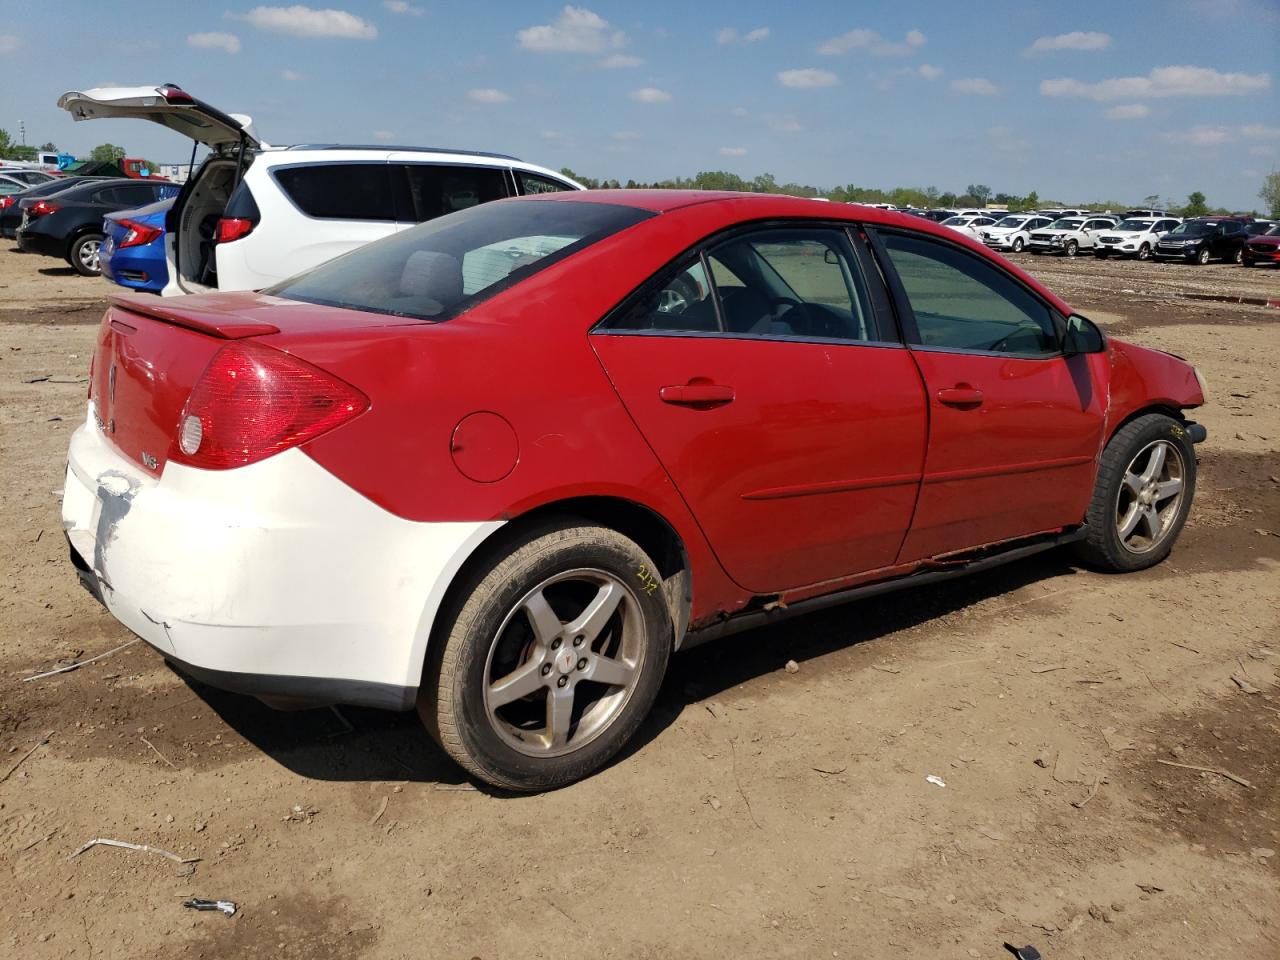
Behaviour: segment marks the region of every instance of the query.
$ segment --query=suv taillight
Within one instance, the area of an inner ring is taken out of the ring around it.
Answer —
[[[186,403],[179,422],[179,433],[169,457],[178,462],[205,469],[227,469],[251,464],[308,441],[356,417],[370,407],[368,397],[349,384],[316,367],[276,349],[248,342],[235,341],[219,350],[200,377]]]
[[[161,235],[163,231],[158,227],[145,225],[129,219],[120,219],[117,224],[127,230],[117,245],[117,249],[122,248],[149,244]]]
[[[248,218],[221,217],[217,222],[216,237],[216,244],[228,243],[248,235],[253,229],[256,223]]]
[[[44,200],[39,200],[28,209],[31,216],[40,216],[57,212],[61,207],[55,202]]]

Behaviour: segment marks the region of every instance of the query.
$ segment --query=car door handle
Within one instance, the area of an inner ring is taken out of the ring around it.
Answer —
[[[980,405],[984,399],[984,394],[980,390],[964,384],[960,384],[953,387],[940,389],[935,393],[939,402],[951,406],[963,407]]]
[[[735,397],[734,389],[730,386],[704,382],[692,382],[684,385],[672,385],[661,387],[659,391],[659,397],[663,402],[676,405],[686,405],[693,406],[726,404],[733,401]]]

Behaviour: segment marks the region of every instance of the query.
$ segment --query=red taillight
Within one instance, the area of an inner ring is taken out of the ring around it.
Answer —
[[[170,455],[176,462],[207,469],[226,469],[251,464],[308,441],[362,413],[369,405],[368,398],[354,387],[320,369],[280,351],[250,342],[234,342],[222,348],[211,360],[188,399],[178,425],[179,433]]]
[[[7,209],[15,203],[15,199],[12,195],[8,196],[0,197],[0,210]]]
[[[256,222],[247,218],[231,218],[223,217],[217,222],[216,243],[227,243],[247,236],[254,228]]]
[[[39,200],[28,209],[31,216],[39,216],[53,213],[61,209],[58,204],[51,201],[43,200]]]
[[[162,234],[162,228],[150,226],[126,219],[120,219],[117,223],[127,231],[116,247],[121,248],[144,245],[150,243]]]

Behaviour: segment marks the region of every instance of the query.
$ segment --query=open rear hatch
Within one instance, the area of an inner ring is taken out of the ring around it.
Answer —
[[[258,137],[249,116],[227,114],[193,97],[175,85],[168,84],[156,87],[105,87],[64,93],[57,101],[58,107],[68,111],[76,121],[106,118],[139,118],[161,124],[216,151],[223,151],[243,142],[249,150],[265,146]]]

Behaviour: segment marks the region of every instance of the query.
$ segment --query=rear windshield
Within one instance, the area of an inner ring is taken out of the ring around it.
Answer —
[[[529,200],[511,200],[481,205],[428,222],[367,245],[264,291],[269,294],[289,299],[358,310],[438,321],[454,317],[477,303],[600,240],[654,215],[631,207],[589,202]]]

